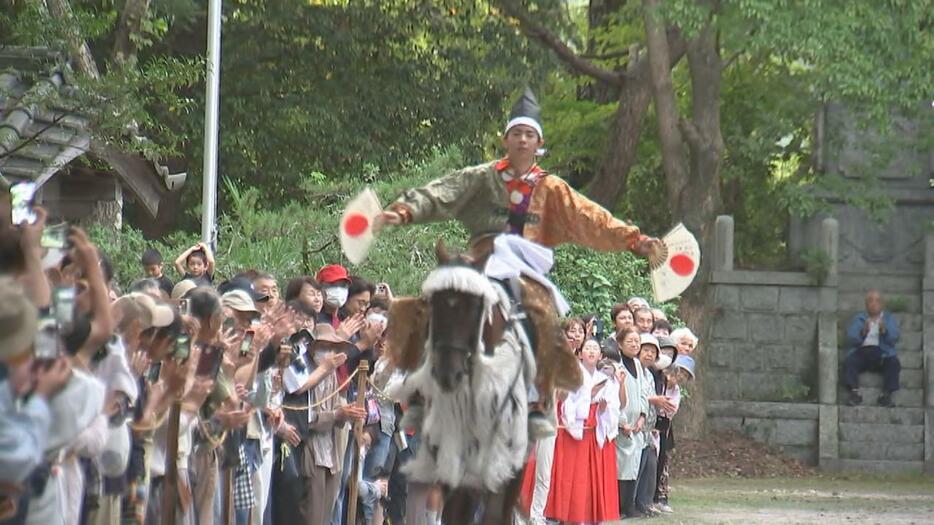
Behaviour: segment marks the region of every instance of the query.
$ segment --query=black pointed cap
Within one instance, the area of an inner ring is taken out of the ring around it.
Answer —
[[[526,87],[523,93],[512,107],[509,118],[509,123],[507,124],[506,131],[516,125],[522,124],[531,125],[542,135],[541,116],[541,109],[535,96],[530,88]],[[536,124],[532,125],[531,121]]]
[[[520,117],[526,117],[531,118],[537,122],[541,123],[541,112],[539,104],[536,97],[529,87],[526,87],[523,93],[513,106],[510,115],[510,120]]]

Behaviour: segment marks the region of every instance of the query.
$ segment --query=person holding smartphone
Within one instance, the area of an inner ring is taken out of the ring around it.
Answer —
[[[23,483],[41,462],[51,423],[51,416],[48,401],[64,387],[70,375],[70,368],[66,359],[60,358],[44,366],[34,366],[33,353],[38,313],[36,307],[30,302],[22,288],[10,278],[0,278],[0,325],[11,328],[0,332],[0,363],[6,371],[5,376],[0,381],[0,442],[5,444],[0,450],[0,481],[17,484]]]

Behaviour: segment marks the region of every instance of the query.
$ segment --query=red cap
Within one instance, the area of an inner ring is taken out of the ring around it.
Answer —
[[[316,276],[317,281],[322,284],[329,284],[342,281],[350,283],[350,279],[347,270],[343,266],[336,264],[326,265],[320,269]]]

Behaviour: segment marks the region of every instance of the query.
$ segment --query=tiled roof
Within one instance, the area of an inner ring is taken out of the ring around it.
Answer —
[[[0,47],[0,174],[10,182],[17,180],[35,180],[40,186],[74,159],[88,153],[107,162],[119,176],[122,183],[132,191],[154,218],[157,214],[160,202],[169,192],[163,177],[167,172],[166,168],[137,154],[95,149],[88,119],[54,102],[68,99],[72,87],[68,81],[70,70],[64,55],[46,48]]]

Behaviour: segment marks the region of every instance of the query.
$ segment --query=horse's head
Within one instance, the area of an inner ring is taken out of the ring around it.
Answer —
[[[423,285],[422,292],[428,302],[430,313],[430,327],[429,350],[431,354],[431,375],[445,392],[454,390],[466,376],[471,373],[472,361],[481,349],[484,323],[488,322],[492,307],[500,298],[489,281],[475,266],[473,259],[460,255],[449,255],[439,240],[436,250],[439,265],[428,277]]]

